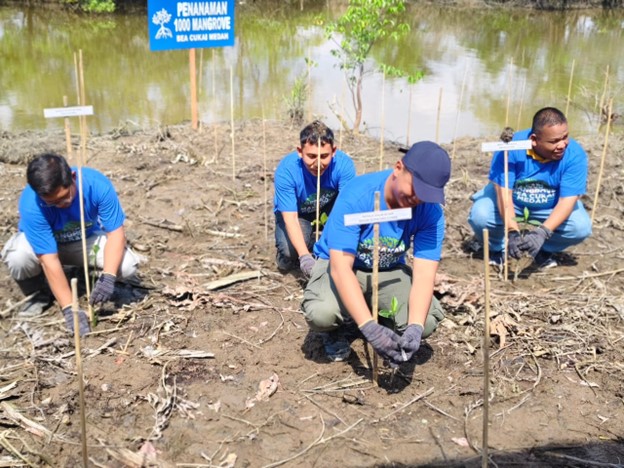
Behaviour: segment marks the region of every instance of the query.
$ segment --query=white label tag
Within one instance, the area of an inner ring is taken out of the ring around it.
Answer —
[[[70,107],[50,108],[44,109],[44,118],[49,118],[72,117],[86,115],[93,115],[93,106],[73,106],[75,107]]]
[[[351,214],[344,215],[344,220],[345,226],[376,223],[401,220],[407,219],[411,219],[412,212],[412,208],[403,208],[399,209],[375,211]]]
[[[482,152],[509,151],[514,150],[531,149],[532,145],[531,140],[520,140],[518,141],[512,141],[508,143],[500,141],[494,142],[488,142],[482,143]]]

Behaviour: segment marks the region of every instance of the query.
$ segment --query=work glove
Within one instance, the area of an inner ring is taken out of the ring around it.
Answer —
[[[373,347],[377,354],[385,360],[389,361],[390,365],[396,366],[403,361],[401,350],[399,344],[400,337],[390,329],[379,324],[372,319],[360,327],[360,330],[366,339]]]
[[[81,337],[90,332],[91,331],[90,327],[89,320],[86,314],[83,310],[79,310],[78,313],[79,330],[79,334]],[[74,324],[72,306],[70,305],[62,309],[63,315],[65,320],[65,324],[68,331],[73,335],[74,333]]]
[[[542,224],[535,229],[530,232],[525,234],[519,246],[520,249],[529,253],[534,259],[542,247],[545,241],[549,239],[553,234],[551,230],[546,227]]]
[[[508,242],[507,244],[509,256],[515,259],[518,259],[522,257],[523,252],[520,248],[520,244],[522,240],[522,238],[519,232],[515,230],[508,233]]]
[[[108,273],[102,273],[96,283],[90,299],[90,304],[93,305],[97,303],[102,303],[108,301],[112,296],[114,291],[116,276],[112,274]]]
[[[305,278],[310,278],[312,270],[316,262],[316,261],[312,255],[308,253],[303,255],[299,257],[299,263],[301,272],[307,277]]]
[[[419,324],[410,324],[405,330],[399,341],[400,348],[404,351],[404,355],[402,356],[404,361],[409,361],[415,353],[420,347],[423,330],[423,326]]]

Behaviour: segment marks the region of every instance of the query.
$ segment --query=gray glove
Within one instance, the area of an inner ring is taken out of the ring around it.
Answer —
[[[299,257],[299,263],[301,272],[308,278],[311,276],[311,273],[316,261],[312,255],[308,253],[303,255]]]
[[[403,359],[399,343],[400,338],[396,333],[372,320],[365,323],[360,329],[365,338],[373,347],[376,352],[384,359],[389,361],[391,365],[394,364],[395,366],[403,361]]]
[[[409,361],[415,353],[420,347],[423,330],[422,326],[418,324],[410,324],[405,330],[403,334],[400,339],[399,344],[401,348],[405,353],[403,357],[405,361]]]
[[[90,304],[102,303],[108,301],[112,296],[114,292],[116,276],[108,273],[102,273],[96,283],[90,299]]]
[[[545,241],[549,239],[553,234],[551,230],[546,227],[543,224],[538,227],[529,233],[525,234],[519,246],[520,249],[529,253],[534,259],[542,247]]]
[[[514,230],[514,231],[509,232],[508,237],[508,252],[511,257],[515,259],[521,258],[523,252],[520,248],[520,244],[522,240],[522,238],[519,232]]]
[[[91,331],[89,322],[88,318],[86,314],[83,310],[78,310],[79,334],[81,337],[90,332]],[[72,306],[70,305],[62,309],[65,321],[65,325],[69,332],[73,335],[74,333],[74,324]]]

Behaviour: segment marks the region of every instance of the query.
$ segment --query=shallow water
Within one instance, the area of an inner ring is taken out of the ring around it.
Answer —
[[[368,76],[364,84],[364,124],[370,133],[401,142],[429,139],[447,143],[455,137],[497,135],[506,122],[514,128],[529,127],[532,114],[539,108],[550,104],[568,111],[573,134],[596,132],[598,125],[607,66],[609,70],[609,97],[621,94],[624,78],[623,11],[538,12],[527,10],[470,10],[414,6],[406,17],[412,31],[397,43],[387,42],[374,48],[369,68],[374,71],[381,60],[412,73],[422,70],[425,78],[411,86],[405,78],[384,80],[378,71]],[[65,94],[73,106],[76,102],[74,53],[83,50],[86,103],[94,106],[95,115],[87,120],[94,132],[105,132],[121,125],[146,126],[177,123],[190,119],[189,53],[185,50],[150,53],[146,13],[100,17],[79,16],[45,8],[0,7],[0,128],[11,131],[61,128],[62,120],[44,120],[43,108],[60,107]],[[307,2],[304,9],[281,2],[263,4],[263,9],[251,2],[237,6],[235,47],[197,50],[200,121],[229,121],[233,107],[235,119],[284,118],[286,114],[285,96],[290,93],[298,76],[310,85],[311,97],[304,109],[305,120],[320,116],[336,129],[339,125],[334,113],[354,115],[345,81],[331,50],[336,45],[326,39],[318,22],[338,16],[340,8],[325,2]],[[570,105],[567,98],[573,63],[574,67]]]

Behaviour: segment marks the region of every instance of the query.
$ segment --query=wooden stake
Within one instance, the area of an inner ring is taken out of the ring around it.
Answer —
[[[598,130],[600,130],[601,122],[601,118],[600,118],[606,97],[609,84],[609,65],[607,65],[605,73],[605,78],[602,95],[601,95],[599,103],[598,116],[599,114],[598,123]]]
[[[435,140],[437,144],[439,141],[439,130],[440,122],[441,108],[443,92],[443,88],[441,86],[439,93],[438,103],[437,114],[436,123]]]
[[[235,149],[235,138],[234,115],[234,103],[233,80],[233,69],[230,65],[230,100],[231,122],[231,134],[232,156],[232,179],[234,182],[236,175]]]
[[[385,114],[385,109],[384,111],[385,103],[385,71],[383,71],[382,76],[382,88],[381,111],[381,121],[380,144],[379,168],[380,172],[383,168],[384,146],[384,136]]]
[[[306,90],[307,104],[308,102],[307,109],[307,117],[306,119],[308,122],[312,120],[311,116],[312,114],[312,101],[311,78],[311,70],[312,66],[311,57],[311,51],[308,47],[307,61],[306,66],[307,64],[307,85]]]
[[[468,64],[467,62],[465,69],[460,92],[460,96],[458,104],[456,119],[454,132],[453,139],[453,144],[452,149],[451,160],[453,160],[455,155],[458,125],[461,111],[464,91],[468,70]]]
[[[485,302],[485,313],[483,343],[483,373],[484,377],[483,386],[483,420],[482,443],[482,467],[487,468],[488,464],[488,440],[489,418],[489,361],[490,321],[490,291],[489,268],[489,234],[488,229],[483,229],[484,249],[484,270]]]
[[[571,67],[569,82],[568,89],[566,104],[565,113],[566,117],[568,114],[571,97],[571,94],[573,79],[575,64],[575,59],[573,59]]]
[[[202,88],[203,67],[203,49],[204,51],[203,47],[200,51],[199,63],[198,82],[197,87],[198,93],[198,97],[200,96]]]
[[[88,306],[87,309],[90,323],[94,326],[96,325],[96,318],[90,303],[90,289],[88,256],[87,245],[84,209],[84,204],[82,170],[83,165],[86,164],[86,141],[87,137],[86,120],[86,116],[83,115],[79,117],[80,131],[80,147],[79,156],[77,159],[77,170],[80,219],[81,235],[83,259],[83,264],[87,302]],[[79,105],[85,105],[86,95],[84,85],[84,76],[83,67],[82,50],[79,50],[78,58],[78,72],[76,77],[77,91],[79,98]],[[94,269],[98,263],[94,260]]]
[[[506,149],[504,152],[504,183],[505,187],[504,200],[504,212],[505,216],[504,221],[504,242],[503,246],[504,256],[504,281],[508,281],[508,233],[510,206],[510,196],[508,196],[509,183],[508,160],[508,152]],[[513,201],[511,201],[511,210],[513,210]]]
[[[406,145],[409,149],[410,145],[410,132],[411,122],[412,108],[413,90],[413,86],[412,84],[408,82],[409,89],[408,110],[407,122],[406,137]]]
[[[87,437],[86,430],[85,403],[84,394],[84,386],[82,365],[79,326],[79,316],[78,295],[77,278],[71,279],[72,301],[72,305],[74,332],[74,338],[76,361],[76,368],[79,387],[79,395],[80,417],[83,466],[86,468],[88,464]]]
[[[505,202],[504,237],[504,264],[503,268],[504,272],[504,281],[508,281],[508,244],[509,204],[510,206],[507,195],[505,195],[504,204]],[[512,78],[513,58],[510,58],[509,66],[508,79],[509,84],[506,107],[505,123],[505,127],[508,127],[510,106],[512,91]],[[508,159],[508,151],[504,150],[504,172],[505,194],[506,194],[509,188]],[[511,202],[511,209],[513,212],[513,202]]]
[[[320,224],[320,201],[321,195],[320,190],[321,168],[321,146],[322,142],[320,136],[319,137],[317,143],[317,147],[318,151],[317,156],[317,169],[316,202],[316,223],[315,240],[317,241],[319,240]]]
[[[379,236],[380,227],[379,223],[374,223],[373,256],[373,268],[372,287],[373,285],[371,310],[373,319],[377,324],[378,320],[378,306],[379,296],[378,292],[379,272]],[[373,358],[373,362],[372,375],[374,384],[378,386],[378,356],[374,349],[372,350]],[[374,211],[380,211],[380,192],[376,190],[375,194]]]
[[[610,130],[611,118],[613,103],[613,99],[611,98],[608,105],[608,112],[606,129],[605,134],[605,138],[598,177],[597,182],[591,218],[591,225],[593,226],[597,206],[599,198],[599,194],[606,156],[608,141]]]
[[[198,128],[197,88],[196,77],[196,56],[195,49],[191,48],[189,51],[189,64],[191,100],[191,112],[192,128],[197,131]]]
[[[264,104],[261,104],[262,120],[263,149],[263,170],[264,192],[264,207],[263,211],[264,213],[265,235],[265,239],[268,243],[269,238],[268,235],[268,192],[267,169],[267,163],[266,140],[266,126]]]
[[[216,65],[215,54],[215,50],[213,47],[212,52],[211,68],[212,72],[212,96],[214,97],[216,94],[216,69],[215,71]]]
[[[523,80],[520,99],[519,108],[517,119],[516,129],[520,129],[521,127],[521,115],[522,115],[524,99],[526,86],[526,78]]]

